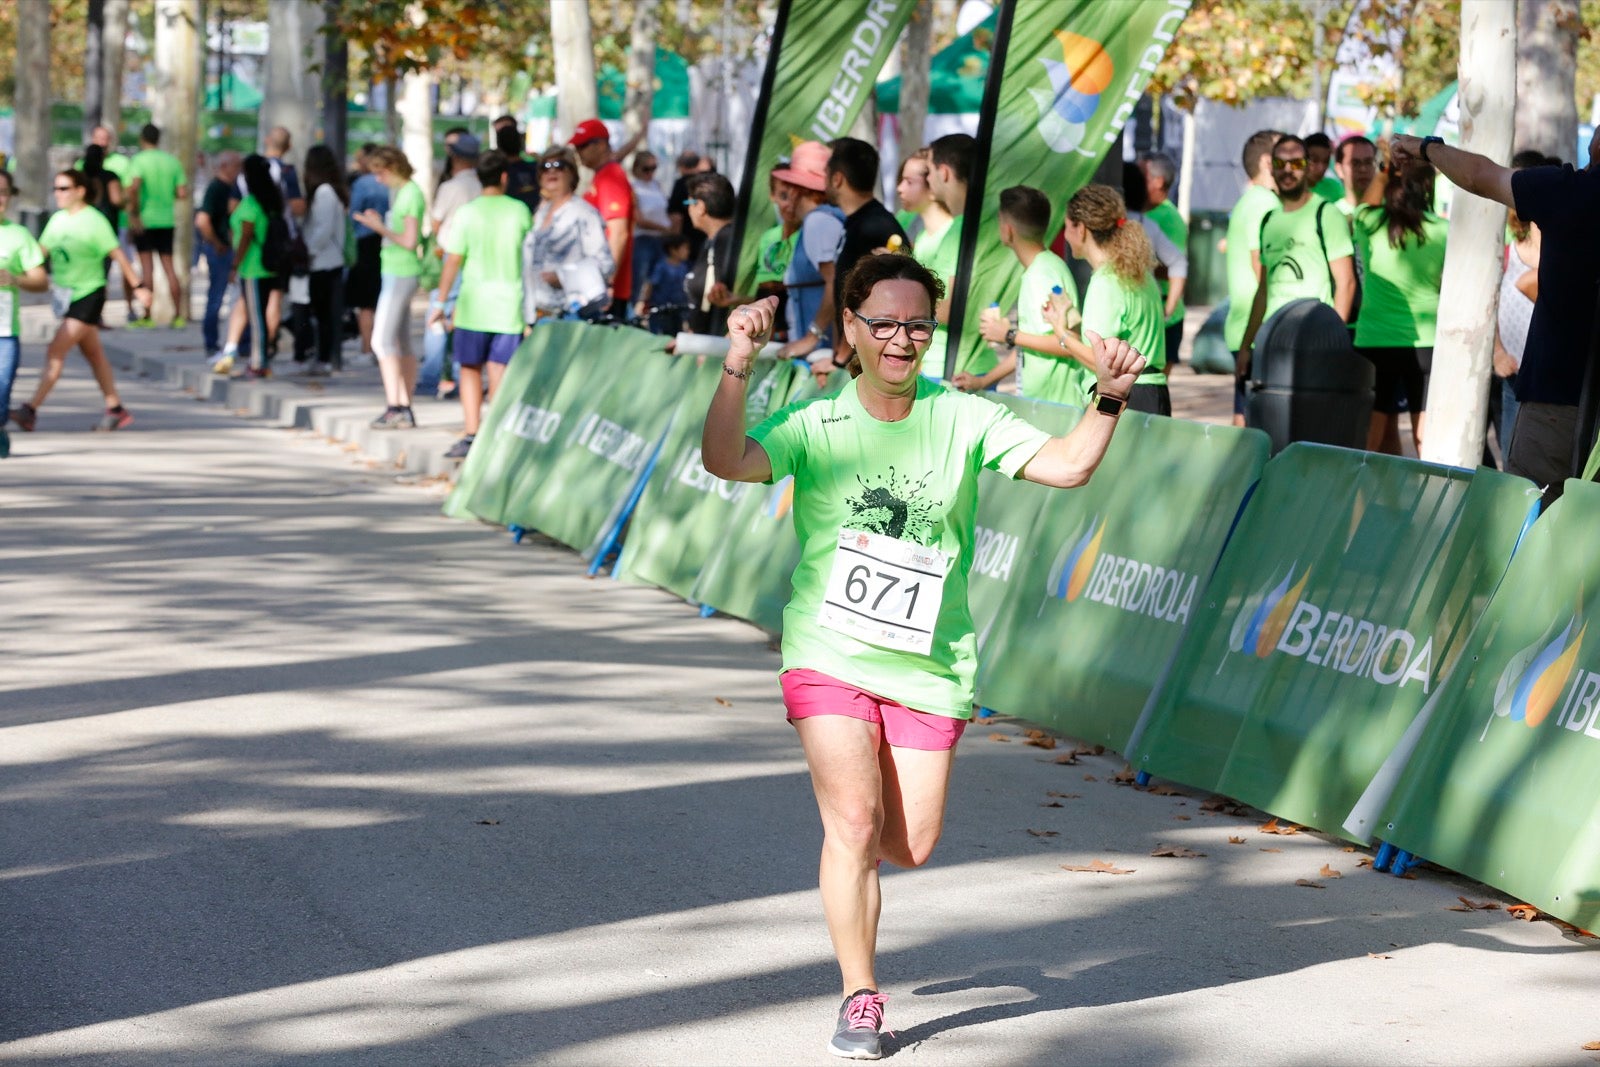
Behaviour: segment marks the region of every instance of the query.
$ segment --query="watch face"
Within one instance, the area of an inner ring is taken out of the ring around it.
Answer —
[[[1106,396],[1098,396],[1095,409],[1101,413],[1113,416],[1119,416],[1125,406],[1125,401],[1117,398]]]

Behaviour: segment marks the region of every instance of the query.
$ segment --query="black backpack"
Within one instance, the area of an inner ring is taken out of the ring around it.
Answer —
[[[269,217],[263,240],[261,255],[263,267],[275,275],[307,274],[309,267],[309,253],[302,236],[282,213]]]

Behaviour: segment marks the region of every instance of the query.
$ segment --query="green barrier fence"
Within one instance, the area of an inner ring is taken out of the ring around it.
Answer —
[[[1538,493],[1527,481],[1489,470],[1467,471],[1323,446],[1295,444],[1273,459],[1231,537],[1165,681],[1144,714],[1130,754],[1140,770],[1238,798],[1283,818],[1342,835],[1344,819],[1421,708],[1461,655],[1470,629],[1499,583]]]
[[[968,599],[977,637],[981,665],[988,657],[989,638],[1012,589],[1012,578],[1027,560],[1039,554],[1039,546],[1030,536],[1041,507],[1060,490],[1006,477],[996,471],[984,469],[979,476],[979,500],[973,564],[968,578]],[[1037,428],[1059,437],[1071,429],[1083,415],[1081,408],[1000,395],[991,396]]]
[[[1600,485],[1569,479],[1564,494],[1530,530],[1463,653],[1462,667],[1447,681],[1395,791],[1378,818],[1378,836],[1406,850],[1494,886],[1585,929],[1593,929],[1600,916],[1600,762],[1600,641],[1586,637],[1589,621],[1600,614],[1600,554],[1594,550],[1596,529],[1600,529]]]
[[[1015,572],[1009,597],[992,634],[979,679],[979,700],[985,707],[1043,723],[1122,752],[1156,682],[1199,606],[1202,592],[1246,495],[1267,462],[1270,442],[1261,431],[1202,425],[1151,415],[1124,415],[1110,449],[1088,486],[1049,496],[1028,535],[1030,551]]]
[[[720,480],[704,470],[700,447],[704,418],[712,396],[724,377],[721,360],[708,358],[702,360],[680,402],[662,448],[656,471],[647,484],[630,520],[616,574],[622,579],[656,585],[688,600],[707,560],[721,547],[740,501],[750,493],[760,494],[764,487]],[[753,366],[754,375],[747,388],[746,424],[752,427],[787,401],[795,372],[792,362],[760,362]]]

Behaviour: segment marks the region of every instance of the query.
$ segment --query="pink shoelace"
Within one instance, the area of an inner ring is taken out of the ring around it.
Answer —
[[[883,1023],[883,1008],[888,998],[885,994],[862,992],[852,997],[845,1008],[845,1017],[849,1030],[881,1030]],[[890,1036],[894,1036],[893,1031],[886,1031]]]

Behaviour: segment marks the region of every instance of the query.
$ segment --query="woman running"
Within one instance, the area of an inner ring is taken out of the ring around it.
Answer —
[[[272,350],[267,340],[272,336],[267,319],[268,301],[277,281],[277,275],[264,264],[263,255],[271,220],[282,216],[284,204],[281,188],[273,178],[268,160],[259,154],[252,154],[244,160],[242,171],[246,194],[229,216],[232,253],[231,278],[237,279],[244,316],[230,317],[228,337],[222,354],[212,366],[213,373],[226,376],[233,371],[245,330],[249,329],[251,350],[246,356],[246,378],[270,378]]]
[[[61,376],[68,353],[77,346],[87,360],[104,397],[106,411],[93,428],[102,432],[125,429],[134,419],[118,397],[114,375],[100,342],[101,316],[106,297],[107,276],[105,261],[109,255],[128,277],[139,277],[104,214],[91,205],[98,193],[80,170],[63,170],[54,177],[53,192],[58,210],[51,215],[38,242],[49,256],[53,287],[62,293],[57,302],[65,301],[61,322],[46,351],[46,363],[31,401],[20,405],[12,416],[21,430],[33,431],[38,412]],[[151,294],[143,278],[133,294],[147,304]]]
[[[1066,437],[1052,438],[987,398],[963,393],[919,375],[944,286],[928,269],[903,254],[863,256],[841,285],[839,336],[855,380],[836,395],[790,405],[746,434],[745,389],[753,357],[773,331],[776,300],[770,297],[739,308],[729,318],[730,349],[705,423],[702,446],[706,470],[728,481],[763,482],[794,476],[794,522],[803,547],[784,617],[781,684],[788,715],[805,752],[824,829],[819,880],[825,916],[842,976],[844,997],[829,1050],[844,1058],[878,1059],[884,1001],[873,966],[880,905],[878,864],[883,860],[909,869],[925,863],[940,835],[954,748],[971,713],[977,644],[966,596],[974,549],[978,475],[982,467],[1057,488],[1083,485],[1102,459],[1120,412],[1146,360],[1125,341],[1089,337],[1099,369],[1097,403]]]
[[[376,429],[416,428],[411,403],[419,366],[410,341],[410,303],[418,288],[421,269],[419,254],[425,203],[421,188],[412,180],[413,168],[405,154],[390,146],[380,146],[369,155],[369,169],[391,192],[391,205],[386,216],[368,208],[354,219],[384,239],[380,255],[382,283],[374,320],[372,346],[381,372],[387,403],[386,411],[370,424]]]

